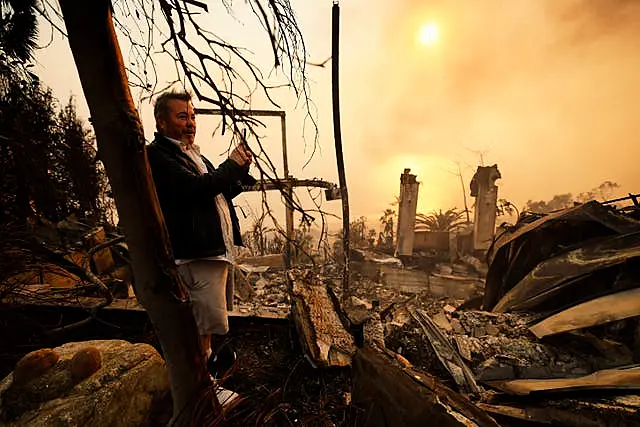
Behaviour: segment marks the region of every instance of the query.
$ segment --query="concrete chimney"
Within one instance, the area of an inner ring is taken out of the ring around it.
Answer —
[[[416,175],[410,174],[410,169],[406,168],[400,178],[400,191],[398,213],[396,256],[409,256],[413,254],[414,238],[414,231],[418,196],[419,184],[416,179]]]
[[[473,242],[474,250],[488,250],[493,240],[495,233],[495,225],[497,210],[498,187],[495,185],[495,181],[502,177],[496,165],[491,166],[479,166],[471,182],[471,196],[476,198],[474,212],[474,217]]]

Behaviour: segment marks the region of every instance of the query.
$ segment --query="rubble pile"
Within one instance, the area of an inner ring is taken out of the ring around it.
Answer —
[[[266,317],[286,317],[290,310],[290,300],[287,289],[287,281],[283,272],[273,272],[266,270],[258,274],[250,274],[242,278],[242,267],[240,267],[240,275],[236,269],[236,277],[235,310],[242,315],[254,315]],[[242,285],[238,285],[240,281],[246,281],[251,291],[246,296],[241,293]]]
[[[640,222],[596,202],[591,202],[550,215],[525,219],[512,228],[505,228],[487,254],[489,263],[482,309],[470,309],[460,300],[425,294],[389,308],[383,317],[386,348],[397,353],[416,367],[434,375],[478,402],[478,406],[507,424],[519,419],[541,424],[580,426],[640,425],[640,302],[637,298],[640,282]],[[472,372],[472,378],[465,377],[467,371]]]
[[[486,264],[478,254],[458,254],[454,263],[420,259],[421,255],[400,259],[363,250],[354,250],[349,290],[341,289],[341,269],[338,265],[298,266],[286,271],[281,254],[241,259],[234,271],[236,316],[265,318],[289,318],[296,327],[299,348],[281,352],[304,352],[304,361],[330,377],[331,369],[340,369],[340,386],[332,402],[345,415],[347,407],[367,408],[380,419],[403,416],[407,425],[421,425],[418,420],[439,419],[443,425],[516,425],[524,420],[530,425],[596,426],[640,425],[640,221],[603,204],[591,202],[547,215],[523,215],[516,225],[503,227],[486,254]],[[248,378],[256,373],[247,366],[238,367]],[[261,349],[245,348],[246,354],[260,353]],[[423,401],[424,407],[408,408]],[[351,368],[352,385],[346,379]]]

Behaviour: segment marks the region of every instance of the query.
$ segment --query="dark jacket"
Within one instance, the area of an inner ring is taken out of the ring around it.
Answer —
[[[229,206],[233,227],[234,245],[242,246],[238,219],[231,201],[236,196],[242,192],[242,185],[254,185],[257,181],[248,174],[248,167],[242,167],[229,158],[216,168],[202,155],[202,158],[208,170],[208,174],[200,174],[196,164],[175,144],[156,132],[154,141],[146,148],[160,204],[172,246],[174,257],[178,259],[192,259],[223,255],[225,248],[220,221],[214,197],[222,192]]]

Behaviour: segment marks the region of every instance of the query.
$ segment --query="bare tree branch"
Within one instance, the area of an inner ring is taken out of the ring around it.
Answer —
[[[258,131],[266,126],[261,121],[240,111],[248,109],[258,91],[274,108],[281,108],[274,97],[274,91],[286,86],[292,89],[298,103],[302,102],[306,112],[303,124],[303,139],[306,147],[305,129],[310,123],[314,132],[312,149],[303,167],[307,166],[314,156],[318,147],[316,108],[309,96],[309,84],[306,76],[307,52],[290,0],[247,0],[259,26],[265,31],[273,54],[273,68],[283,71],[286,81],[272,84],[258,66],[252,62],[250,52],[222,38],[204,26],[207,8],[206,2],[188,0],[112,0],[116,28],[128,47],[126,65],[131,85],[139,89],[139,102],[149,100],[156,94],[176,84],[192,89],[198,99],[222,110],[222,121],[218,129],[223,136],[229,130],[232,136],[227,151],[238,142],[250,142],[255,167],[263,180],[278,181],[281,177],[263,144],[263,138]],[[284,202],[301,214],[303,223],[314,222],[311,211],[322,216],[322,234],[325,235],[325,212],[318,208],[312,211],[306,210],[295,194],[290,195],[286,187],[278,187]],[[175,66],[175,79],[167,85],[160,83],[158,62],[163,56],[170,58]],[[41,14],[58,30],[63,19],[59,9],[48,0],[43,0]],[[286,233],[272,215],[267,198],[262,196],[262,204],[280,234],[286,237]],[[233,3],[226,0],[222,3],[230,17],[235,19]]]

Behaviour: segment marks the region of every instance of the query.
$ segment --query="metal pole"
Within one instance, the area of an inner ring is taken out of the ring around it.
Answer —
[[[349,228],[349,211],[348,196],[344,166],[341,134],[339,96],[339,21],[340,11],[338,2],[334,1],[332,9],[332,90],[333,112],[334,135],[339,181],[341,192],[343,224],[343,275],[342,280],[343,298],[348,295],[349,285],[349,241],[350,237]]]
[[[287,235],[287,239],[285,251],[285,264],[288,269],[295,263],[293,251],[293,246],[292,242],[294,237],[293,214],[293,209],[290,202],[293,196],[293,188],[289,183],[286,187],[286,191],[288,198],[285,202],[286,211],[285,216],[285,222]],[[283,152],[283,161],[284,177],[286,181],[292,178],[289,174],[287,148],[286,125],[286,117],[284,113],[281,116],[281,129]]]

